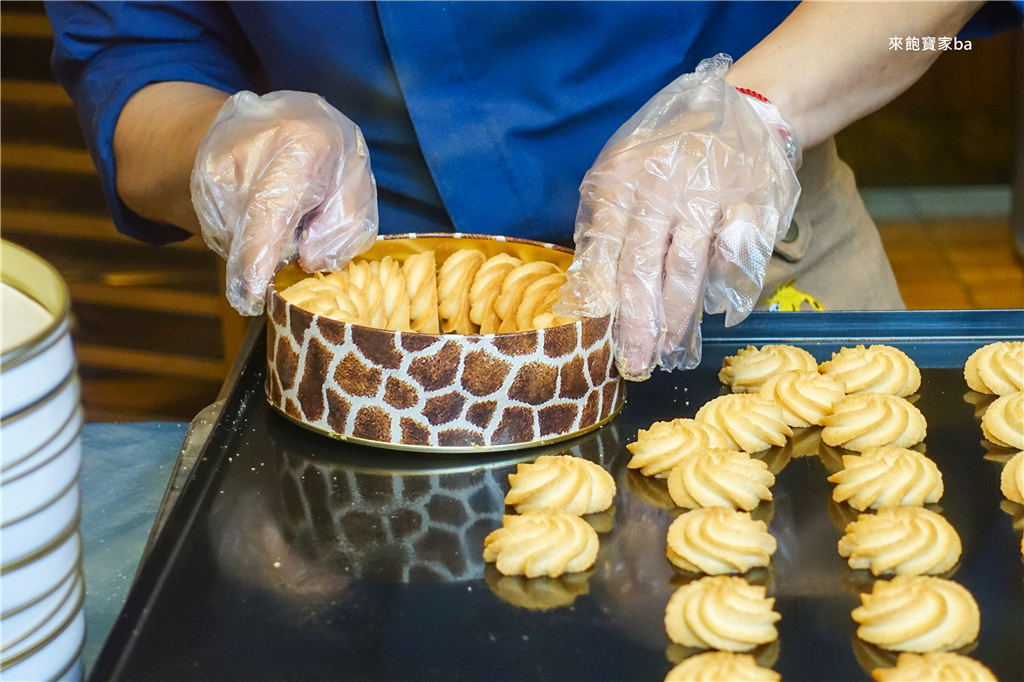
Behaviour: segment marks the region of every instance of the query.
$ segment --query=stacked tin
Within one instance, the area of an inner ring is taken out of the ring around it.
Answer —
[[[68,287],[51,264],[19,246],[0,240],[0,274],[2,293],[0,381],[0,678],[14,680],[78,679],[81,675],[80,654],[85,636],[84,586],[81,557],[79,472],[81,465],[81,432],[84,418],[80,403],[80,387],[70,334]]]

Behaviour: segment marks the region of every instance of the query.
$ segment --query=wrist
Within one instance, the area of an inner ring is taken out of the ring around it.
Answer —
[[[113,140],[113,148],[116,167],[116,188],[121,201],[131,210],[146,219],[177,226],[193,233],[199,233],[199,224],[192,206],[189,182],[198,145],[229,94],[197,83],[169,82],[152,84],[139,91],[127,102],[118,119]],[[174,110],[173,116],[166,115],[169,110]]]
[[[768,97],[752,88],[734,86],[736,92],[751,99],[750,104],[757,112],[766,125],[777,133],[785,155],[794,170],[798,169],[802,162],[802,148],[799,137],[792,125]]]

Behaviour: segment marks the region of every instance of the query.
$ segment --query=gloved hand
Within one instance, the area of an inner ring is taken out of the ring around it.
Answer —
[[[726,312],[726,325],[742,322],[756,304],[775,241],[787,231],[800,191],[795,172],[801,157],[792,129],[775,106],[739,92],[723,80],[732,60],[724,54],[702,61],[695,73],[684,75],[659,92],[612,136],[583,180],[575,230],[576,251],[557,313],[598,317],[616,312],[616,363],[621,374],[628,379],[645,380],[658,364],[665,369],[696,367],[701,353],[700,324],[702,308],[711,313]]]
[[[304,92],[280,91],[261,96],[245,90],[230,97],[220,109],[199,147],[191,178],[191,194],[206,243],[227,261],[227,299],[240,314],[252,316],[262,314],[268,284],[279,266],[298,255],[300,265],[307,271],[342,269],[351,258],[369,247],[376,237],[378,221],[376,186],[370,167],[367,145],[358,127],[319,96]]]

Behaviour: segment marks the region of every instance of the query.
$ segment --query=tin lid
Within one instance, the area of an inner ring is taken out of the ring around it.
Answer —
[[[21,342],[3,350],[0,360],[0,371],[5,371],[44,350],[55,338],[60,336],[70,313],[68,288],[62,277],[52,265],[31,251],[5,240],[0,240],[0,281],[29,299],[26,303],[37,303],[52,316],[51,320],[38,325],[38,330],[33,329]]]

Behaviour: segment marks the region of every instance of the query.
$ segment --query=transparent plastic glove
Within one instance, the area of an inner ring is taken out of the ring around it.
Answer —
[[[669,369],[696,367],[701,354],[700,321],[703,308],[711,313],[726,312],[727,326],[744,320],[758,299],[775,240],[787,231],[800,191],[795,172],[801,155],[790,127],[775,107],[739,92],[723,80],[732,60],[724,54],[702,61],[695,73],[684,75],[659,92],[610,139],[583,180],[575,230],[576,252],[557,312],[594,317],[616,313],[616,363],[621,374],[628,379],[645,380],[657,365]]]
[[[225,101],[199,147],[191,178],[191,196],[207,245],[227,260],[226,293],[229,303],[242,315],[257,316],[263,311],[267,286],[278,268],[297,256],[305,271],[340,270],[352,257],[367,249],[376,238],[378,221],[376,188],[366,144],[358,127],[319,96],[304,92],[280,91],[261,96],[243,90]]]

